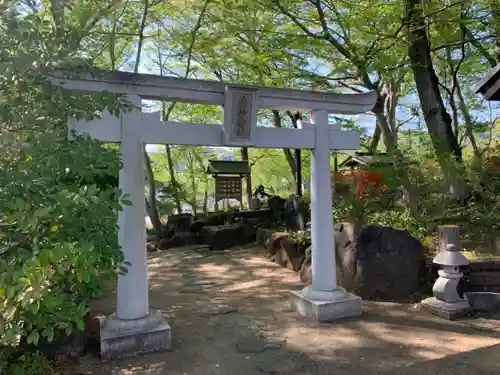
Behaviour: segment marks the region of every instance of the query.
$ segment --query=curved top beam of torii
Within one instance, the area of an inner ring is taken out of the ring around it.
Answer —
[[[57,70],[48,77],[54,85],[72,90],[101,92],[106,91],[119,94],[135,94],[144,99],[195,103],[217,105],[223,106],[225,102],[225,92],[228,87],[249,91],[258,91],[259,107],[278,109],[294,109],[306,112],[314,110],[326,110],[331,113],[351,115],[365,113],[371,111],[375,104],[377,95],[375,91],[351,94],[336,93],[280,88],[275,88],[233,84],[214,81],[189,79],[116,71],[98,71],[91,75],[78,75],[61,70]]]

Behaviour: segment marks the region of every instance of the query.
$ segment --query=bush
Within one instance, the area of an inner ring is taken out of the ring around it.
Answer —
[[[54,374],[52,363],[39,351],[16,351],[5,349],[0,351],[0,374],[17,375],[49,375]]]
[[[500,147],[492,149],[489,157],[476,170],[465,165],[456,170],[468,170],[468,175],[462,178],[464,184],[473,189],[466,203],[449,194],[446,181],[435,158],[422,156],[419,162],[408,160],[399,160],[389,167],[373,169],[384,173],[384,183],[388,186],[388,190],[369,188],[361,198],[354,195],[352,187],[343,189],[336,185],[336,193],[334,197],[335,222],[356,220],[368,224],[377,224],[406,229],[419,240],[434,236],[438,226],[449,224],[460,225],[463,236],[472,239],[476,239],[483,244],[499,229],[500,187],[500,164],[495,156],[500,154]]]
[[[99,187],[93,181],[107,175],[117,175],[119,160],[117,153],[103,148],[98,142],[83,138],[70,142],[65,137],[54,132],[25,138],[23,147],[11,147],[8,157],[4,155],[0,169],[0,211],[2,215],[0,238],[2,245],[0,263],[0,335],[4,344],[16,345],[21,337],[29,344],[36,344],[43,337],[51,341],[55,333],[63,329],[68,335],[76,328],[82,330],[84,316],[88,308],[89,301],[101,292],[105,281],[115,277],[117,265],[122,262],[122,255],[117,239],[117,213],[121,208],[118,198],[121,193],[118,188],[107,185]]]

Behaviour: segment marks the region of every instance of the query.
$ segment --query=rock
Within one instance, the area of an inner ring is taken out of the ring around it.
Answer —
[[[361,229],[359,236],[346,246],[343,252],[339,254],[341,261],[340,283],[343,287],[365,299],[372,300],[404,300],[419,290],[419,285],[421,261],[424,253],[424,248],[420,242],[406,231],[377,225],[370,225]]]
[[[297,231],[305,229],[305,223],[307,219],[308,210],[302,198],[302,197],[292,194],[286,199],[285,206],[285,219],[286,227],[287,231]]]
[[[275,195],[268,198],[268,202],[267,203],[272,215],[273,221],[281,223],[284,221],[284,217],[285,207],[286,200],[280,197],[280,196]]]
[[[229,225],[211,226],[203,227],[202,231],[204,238],[204,243],[210,246],[210,250],[223,250],[232,246],[248,244],[254,242],[256,237],[256,228],[252,226],[241,224],[227,224]]]
[[[147,246],[147,252],[155,252],[159,249],[157,249],[157,244],[155,243],[148,243]]]
[[[267,242],[269,239],[269,238],[273,232],[270,230],[262,228],[258,228],[257,230],[256,237],[256,243],[259,245],[267,248]]]
[[[275,262],[284,267],[297,272],[301,269],[302,264],[305,258],[304,252],[300,252],[298,245],[291,238],[285,237],[279,238],[279,246],[275,254]]]
[[[269,257],[273,257],[281,246],[280,241],[281,239],[285,237],[289,237],[289,234],[286,232],[271,232],[271,233],[268,237],[265,242],[265,246],[268,251],[268,255]]]
[[[182,214],[173,215],[169,215],[168,217],[167,226],[168,228],[173,230],[174,233],[181,232],[189,232],[190,227],[194,220],[194,218],[192,214],[188,213],[180,213]]]
[[[203,234],[199,233],[187,232],[179,232],[174,234],[174,236],[170,238],[162,239],[160,242],[160,249],[166,249],[174,247],[178,247],[194,245],[199,245],[203,243]]]
[[[354,233],[354,226],[350,223],[339,223],[334,226],[334,238],[336,249],[340,249],[342,251],[353,241]]]
[[[191,224],[189,230],[189,232],[194,233],[201,233],[203,227],[206,226],[206,222],[205,222],[201,220],[197,220]]]
[[[342,254],[347,246],[351,243],[353,231],[351,224],[347,223],[342,223],[334,225],[334,239],[336,252],[339,254]],[[312,249],[309,245],[304,252],[305,258],[301,266],[299,273],[299,278],[303,283],[310,284],[312,281]],[[340,283],[339,275],[341,271],[338,263],[337,266],[337,278]],[[337,261],[339,260],[337,256]]]
[[[269,343],[262,339],[256,338],[252,338],[254,337],[248,338],[244,337],[236,342],[236,351],[240,353],[246,354],[250,354],[261,353],[268,351],[281,349],[283,343]]]
[[[312,283],[312,259],[310,254],[305,256],[306,257],[304,261],[301,266],[299,273],[299,278],[303,283],[310,284]]]
[[[305,250],[309,252],[305,254],[305,258],[301,265],[299,272],[299,277],[300,281],[306,284],[311,284],[312,282],[312,258],[310,252],[310,248],[307,248],[309,249]],[[337,264],[337,280],[340,285],[340,280],[339,276],[341,271],[339,266]]]

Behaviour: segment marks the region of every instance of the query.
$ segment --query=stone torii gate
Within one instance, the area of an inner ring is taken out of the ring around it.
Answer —
[[[330,321],[344,317],[362,315],[362,300],[337,286],[332,209],[332,194],[329,149],[358,150],[360,139],[358,132],[341,130],[339,126],[329,126],[329,113],[358,114],[372,110],[376,100],[376,93],[340,94],[226,84],[220,82],[186,79],[120,72],[103,72],[96,77],[66,78],[62,71],[50,77],[54,84],[71,90],[100,92],[105,91],[126,95],[137,108],[116,118],[107,112],[99,120],[83,121],[69,120],[70,131],[85,133],[98,140],[119,143],[123,166],[119,175],[120,188],[128,194],[133,205],[125,207],[119,214],[119,241],[125,257],[131,263],[127,276],[118,276],[116,312],[105,319],[101,326],[101,357],[106,360],[171,348],[171,331],[162,314],[149,308],[148,291],[148,274],[145,226],[143,144],[172,144],[213,146],[312,149],[311,160],[312,279],[312,284],[299,291],[292,292],[292,304],[299,313],[316,321]],[[140,99],[186,102],[219,105],[225,109],[223,125],[162,121],[159,113],[142,113]],[[300,129],[274,128],[257,126],[257,112],[259,108],[294,109],[311,113],[312,123],[303,123]]]

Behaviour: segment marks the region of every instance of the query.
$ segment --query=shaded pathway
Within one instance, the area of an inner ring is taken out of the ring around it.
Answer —
[[[334,374],[338,375],[367,374],[468,374],[472,371],[483,374],[499,374],[500,322],[482,319],[462,322],[447,322],[419,311],[412,306],[392,303],[365,302],[363,317],[329,324],[316,325],[300,317],[288,307],[288,290],[302,288],[294,273],[264,259],[257,248],[211,253],[203,248],[179,248],[150,255],[150,307],[163,311],[172,327],[174,343],[173,352],[157,353],[105,365],[92,358],[82,360],[81,373],[99,375],[212,375],[235,375]],[[108,313],[114,311],[114,297],[110,296],[96,303],[96,309]]]

